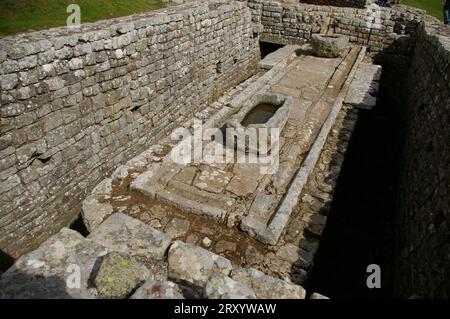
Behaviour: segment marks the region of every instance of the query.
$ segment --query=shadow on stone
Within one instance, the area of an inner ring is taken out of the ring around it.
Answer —
[[[185,280],[170,277],[167,279],[178,285],[185,299],[199,299],[203,298],[203,287],[198,286]]]
[[[401,144],[401,133],[400,108],[392,94],[400,88],[395,88],[393,69],[386,68],[381,81],[382,86],[376,107],[371,112],[359,111],[358,119],[342,167],[328,214],[326,226],[320,238],[320,245],[314,260],[314,264],[310,270],[306,285],[308,291],[321,293],[331,298],[388,298],[392,296],[394,257],[394,230],[395,206],[397,194],[398,172]],[[366,282],[368,274],[367,267],[372,264],[381,266],[381,289],[368,289]],[[346,143],[346,134],[339,136],[338,144]],[[313,225],[305,225],[306,229]]]
[[[4,275],[1,279],[0,284],[0,299],[74,299],[67,291],[66,281],[58,276],[45,277],[41,275],[32,275],[20,271],[16,271],[13,273]]]

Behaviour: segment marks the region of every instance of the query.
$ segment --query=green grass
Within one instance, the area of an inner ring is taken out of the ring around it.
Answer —
[[[67,6],[72,3],[80,4],[81,12],[81,23],[98,21],[98,20],[145,12],[164,7],[163,2],[158,0],[0,0],[0,35],[9,35],[21,32],[51,28],[51,27],[64,26],[69,15],[66,11]]]
[[[433,16],[439,19],[439,20],[443,21],[443,7],[442,0],[402,0],[401,3],[407,5],[426,10],[428,14]]]

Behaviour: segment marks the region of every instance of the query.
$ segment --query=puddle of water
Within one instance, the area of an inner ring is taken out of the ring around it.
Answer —
[[[274,105],[266,103],[261,103],[256,106],[249,112],[248,113],[242,121],[241,123],[243,126],[247,126],[251,124],[266,124],[275,113],[277,111],[278,107]]]

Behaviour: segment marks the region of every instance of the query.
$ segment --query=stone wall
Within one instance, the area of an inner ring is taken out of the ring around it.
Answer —
[[[367,46],[369,54],[378,56],[382,55],[411,56],[414,50],[416,29],[419,22],[424,19],[434,19],[425,16],[423,11],[418,10],[404,6],[398,6],[394,8],[378,8],[378,13],[367,9],[344,8],[328,6],[301,4],[293,0],[282,1],[264,0],[249,0],[248,5],[252,10],[254,24],[262,24],[261,41],[282,44],[302,44],[308,41],[314,33],[342,34],[349,36],[351,42],[362,45]]]
[[[258,42],[252,31],[250,10],[241,2],[216,2],[205,3],[201,1],[135,16],[83,25],[80,29],[70,30],[59,28],[0,39],[0,82],[1,96],[0,119],[0,250],[15,257],[30,250],[75,219],[80,211],[80,202],[90,190],[119,164],[140,152],[191,118],[195,112],[203,109],[226,90],[252,75],[260,56]]]
[[[449,141],[450,135],[450,127],[448,123],[450,100],[450,30],[441,24],[439,28],[420,26],[418,34],[417,46],[407,80],[407,98],[404,112],[407,121],[403,154],[402,175],[400,188],[399,211],[397,226],[396,281],[396,295],[402,297],[450,298],[450,253],[449,246],[450,230],[449,187],[450,182],[449,175],[450,151]]]

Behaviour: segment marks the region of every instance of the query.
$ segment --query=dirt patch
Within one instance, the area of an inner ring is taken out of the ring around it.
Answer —
[[[227,258],[236,266],[254,266],[259,262],[255,255],[263,256],[272,250],[259,242],[249,237],[246,233],[242,232],[235,228],[228,228],[225,224],[221,224],[216,221],[206,217],[184,212],[177,208],[148,197],[140,193],[130,189],[130,184],[132,180],[133,172],[128,172],[130,173],[123,181],[113,181],[113,191],[111,201],[115,212],[122,212],[140,220],[155,228],[165,232],[175,234],[174,239],[177,239],[200,246]],[[181,223],[185,229],[177,229],[175,220],[185,220],[189,223]]]

